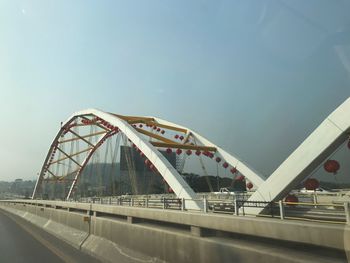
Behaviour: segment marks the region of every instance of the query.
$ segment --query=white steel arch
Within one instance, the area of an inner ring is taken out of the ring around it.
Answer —
[[[141,134],[148,134],[140,129],[133,127],[132,123],[139,122],[156,124],[161,127],[171,127],[186,133],[187,138],[191,137],[199,146],[198,147],[215,149],[215,154],[219,156],[230,165],[234,167],[254,184],[257,189],[254,194],[250,197],[249,201],[275,201],[280,199],[287,195],[294,187],[302,181],[324,161],[333,152],[346,140],[349,139],[350,131],[350,98],[349,98],[326,118],[312,134],[278,167],[266,181],[263,176],[254,171],[241,161],[214,144],[197,133],[183,126],[179,125],[154,117],[139,117],[123,116],[105,112],[95,109],[88,109],[74,113],[62,126],[55,138],[50,147],[37,181],[32,198],[36,198],[45,173],[50,162],[50,157],[55,148],[60,137],[76,118],[87,116],[92,116],[100,118],[106,121],[116,127],[132,141],[144,154],[155,167],[173,190],[178,197],[192,200],[196,200],[196,195],[177,171],[157,149],[156,147],[186,148],[197,147],[186,144],[179,144],[170,140],[165,140],[165,142],[148,142]],[[88,153],[83,162],[79,164],[79,168],[71,185],[67,198],[71,196],[73,190],[84,168],[94,152],[105,138],[111,135],[113,131],[106,129],[106,132],[101,135],[97,144],[85,149]],[[201,209],[202,204],[195,201],[191,201],[186,204],[187,208],[197,209]],[[251,214],[258,214],[262,212],[264,208],[246,208],[245,212]]]
[[[119,115],[108,113],[95,109],[89,109],[76,112],[65,122],[63,123],[61,128],[51,145],[36,184],[32,198],[36,198],[44,176],[50,161],[50,156],[54,150],[60,137],[64,131],[68,129],[72,122],[80,117],[89,116],[97,117],[118,128],[137,148],[141,150],[148,159],[155,167],[175,193],[179,198],[183,198],[189,200],[196,200],[196,195],[178,172],[158,150],[157,148],[148,141],[139,133],[137,128],[133,127],[129,122]],[[149,119],[161,126],[166,127],[172,127],[181,130],[186,130],[186,135],[191,135],[202,147],[215,148],[217,154],[221,156],[227,163],[236,168],[251,181],[258,186],[264,181],[263,177],[257,174],[242,162],[207,140],[195,132],[185,127],[154,117],[141,117]],[[98,143],[87,149],[88,153],[76,172],[75,177],[72,183],[68,194],[67,199],[71,197],[73,190],[76,185],[83,170],[93,154],[103,140],[110,135],[111,131],[106,131],[99,139]],[[186,201],[186,206],[191,209],[201,209],[203,203],[195,201]],[[176,148],[185,147],[184,145],[174,144],[173,147]]]
[[[350,131],[350,98],[349,98],[336,109],[316,128],[298,148],[286,159],[256,191],[250,198],[249,201],[274,201],[282,199],[302,181],[308,176],[321,164],[343,143],[349,139]],[[258,214],[262,212],[264,208],[245,208],[245,212],[251,214]]]

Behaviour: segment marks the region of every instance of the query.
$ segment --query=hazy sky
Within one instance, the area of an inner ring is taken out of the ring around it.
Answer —
[[[50,0],[32,1],[0,0],[0,99],[1,121],[0,180],[11,180],[17,178],[34,179],[41,166],[50,144],[62,122],[75,111],[91,107],[122,114],[154,115],[192,128],[230,152],[237,155],[263,174],[268,175],[290,154],[325,117],[350,95],[350,0],[288,0],[196,1],[146,0],[104,1]]]

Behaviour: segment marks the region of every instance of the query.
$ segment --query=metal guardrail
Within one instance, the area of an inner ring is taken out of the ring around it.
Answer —
[[[303,220],[332,223],[346,223],[350,224],[350,210],[348,201],[342,204],[332,203],[316,203],[300,202],[296,203],[283,201],[275,202],[252,201],[235,199],[233,200],[211,199],[204,198],[193,200],[163,197],[159,198],[152,197],[152,198],[126,196],[118,197],[102,197],[82,198],[76,201],[87,203],[95,203],[122,206],[127,206],[143,208],[150,208],[161,209],[178,210],[187,211],[186,202],[191,201],[199,201],[203,202],[203,213],[217,213],[232,214],[238,216],[250,216],[245,212],[245,208],[265,208],[263,213],[258,216],[277,218],[284,220],[288,219],[293,220]]]

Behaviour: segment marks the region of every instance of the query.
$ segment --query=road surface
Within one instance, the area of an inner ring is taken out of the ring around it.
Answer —
[[[77,262],[92,263],[98,263],[99,261],[84,253],[74,248],[39,228],[24,220],[16,216],[10,214],[0,209],[0,263],[39,263],[43,262],[58,263],[73,263]]]

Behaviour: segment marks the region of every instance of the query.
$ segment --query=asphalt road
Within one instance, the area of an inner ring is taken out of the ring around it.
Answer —
[[[43,262],[58,263],[73,263],[77,262],[92,263],[101,262],[74,248],[53,236],[43,230],[20,218],[0,210],[0,263],[39,263]]]

